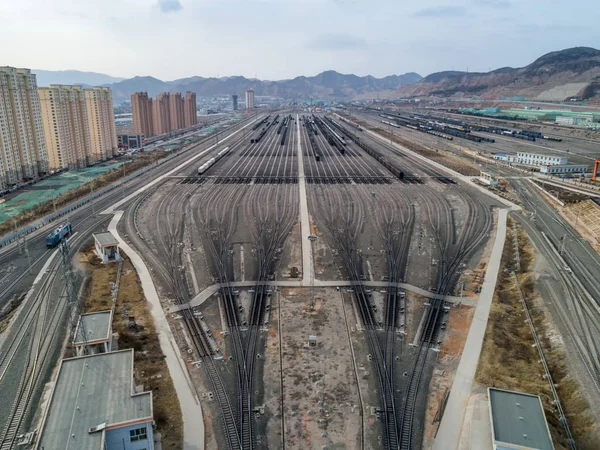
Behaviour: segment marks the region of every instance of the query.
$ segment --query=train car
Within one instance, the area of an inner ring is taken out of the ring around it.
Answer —
[[[72,231],[72,227],[71,223],[66,223],[60,225],[56,228],[49,234],[45,238],[46,245],[48,248],[52,248],[59,244],[61,241],[70,235]]]

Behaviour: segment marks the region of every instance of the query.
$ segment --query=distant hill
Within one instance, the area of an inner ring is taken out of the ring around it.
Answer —
[[[105,84],[118,82],[125,79],[121,77],[113,77],[105,74],[92,72],[84,72],[75,70],[53,71],[33,69],[32,72],[36,75],[38,87],[46,87],[52,84],[78,84],[92,86],[97,86]]]
[[[110,84],[113,94],[113,98],[116,103],[129,99],[132,93],[146,90],[151,97],[163,91],[174,92],[194,91],[199,96],[207,97],[237,94],[242,96],[248,88],[253,88],[256,95],[282,97],[288,99],[332,99],[345,100],[370,93],[375,96],[378,91],[395,90],[402,86],[419,81],[422,77],[415,73],[409,73],[402,75],[394,75],[378,79],[371,76],[360,77],[352,74],[347,75],[332,71],[325,71],[313,77],[300,76],[290,80],[272,81],[264,81],[237,76],[218,78],[205,78],[197,76],[167,82],[148,76],[131,78]]]
[[[507,67],[484,73],[473,73],[450,71],[432,73],[416,83],[399,88],[396,93],[396,97],[467,97],[491,100],[505,97],[522,96],[530,100],[562,101],[574,97],[583,99],[600,98],[600,51],[590,47],[577,47],[546,54],[523,68],[513,68]]]

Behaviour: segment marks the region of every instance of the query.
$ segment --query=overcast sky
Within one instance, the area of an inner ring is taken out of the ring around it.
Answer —
[[[115,76],[151,75],[164,80],[193,76],[218,76],[241,75],[266,79],[283,79],[301,75],[313,75],[328,69],[361,75],[371,74],[378,77],[414,71],[423,75],[442,70],[485,71],[505,66],[519,67],[550,51],[576,46],[600,47],[600,0],[580,0],[572,3],[561,0],[423,0],[411,2],[400,0],[0,0],[0,16],[3,20],[0,29],[0,65],[52,70],[73,69],[100,72]]]

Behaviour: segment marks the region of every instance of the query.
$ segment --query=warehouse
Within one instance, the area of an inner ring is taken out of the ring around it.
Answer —
[[[48,408],[44,416],[36,449],[95,450],[154,450],[152,392],[136,392],[133,367],[134,353],[132,349],[122,351],[65,359],[61,363]]]
[[[549,430],[540,397],[536,395],[527,394],[493,388],[488,388],[488,392],[492,433],[493,450],[554,450]]]

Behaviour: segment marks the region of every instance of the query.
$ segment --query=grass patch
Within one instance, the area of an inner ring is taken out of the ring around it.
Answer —
[[[513,250],[513,232],[509,225],[501,265],[502,269],[496,289],[491,309],[482,351],[476,374],[476,381],[483,385],[535,394],[541,397],[552,436],[555,443],[566,446],[564,431],[553,403],[553,398],[548,381],[544,377],[544,370],[528,324],[522,306],[511,272],[515,265]],[[553,346],[548,338],[548,326],[543,309],[534,307],[538,300],[531,270],[534,259],[534,251],[527,237],[522,231],[518,229],[519,250],[521,269],[517,275],[536,330],[541,340],[544,353],[570,427],[580,449],[595,449],[594,425],[587,413],[589,405],[581,395],[575,381],[568,375],[562,350]]]
[[[145,390],[152,391],[154,416],[157,430],[162,436],[162,449],[183,449],[183,423],[179,401],[163,354],[161,350],[158,337],[150,310],[144,296],[140,281],[129,259],[125,258],[123,262],[119,289],[113,317],[113,332],[117,332],[119,349],[134,348],[134,367],[137,383],[143,385]],[[79,255],[84,266],[90,271],[91,278],[87,292],[85,312],[91,312],[112,308],[111,282],[115,282],[117,277],[118,263],[102,265],[91,248]],[[136,327],[130,327],[130,316],[135,321]]]

